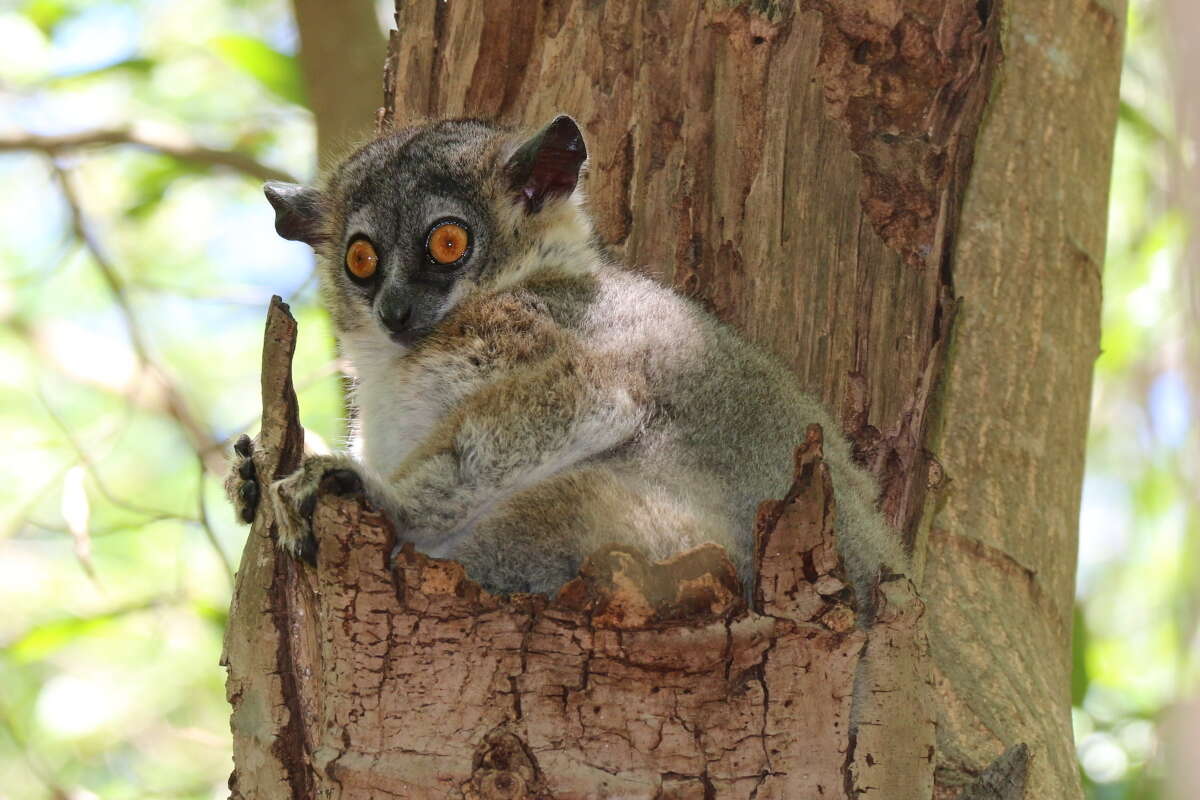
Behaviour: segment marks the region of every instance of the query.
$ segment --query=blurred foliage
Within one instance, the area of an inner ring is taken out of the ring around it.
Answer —
[[[58,153],[0,153],[0,434],[8,445],[0,456],[0,730],[0,798],[213,798],[226,796],[230,741],[219,654],[234,565],[244,538],[221,494],[218,476],[202,466],[209,453],[167,397],[178,391],[192,422],[217,451],[256,421],[258,346],[265,303],[274,291],[286,295],[302,325],[297,378],[305,426],[330,442],[342,435],[341,395],[327,321],[316,308],[311,258],[304,247],[277,239],[256,178],[136,147],[115,145]],[[1189,226],[1172,195],[1170,175],[1178,155],[1155,5],[1139,0],[1131,7],[1105,281],[1103,356],[1099,358],[1083,511],[1073,693],[1080,761],[1091,798],[1162,798],[1161,719],[1195,690],[1198,590],[1197,427],[1193,420],[1194,381],[1181,342],[1187,324],[1177,280]],[[178,136],[304,176],[314,161],[314,129],[295,57],[296,35],[287,5],[269,0],[27,0],[0,7],[0,133],[57,135],[136,124],[159,137]]]
[[[1200,597],[1200,516],[1197,497],[1200,486],[1200,429],[1195,422],[1196,352],[1186,349],[1199,321],[1189,316],[1184,283],[1185,251],[1192,222],[1184,215],[1177,176],[1188,149],[1178,139],[1172,111],[1172,79],[1194,83],[1196,76],[1171,76],[1165,54],[1163,10],[1158,2],[1135,0],[1130,6],[1110,210],[1108,251],[1104,273],[1102,352],[1097,364],[1083,504],[1076,620],[1073,695],[1077,748],[1089,796],[1101,800],[1137,800],[1166,797],[1165,722],[1179,705],[1197,694],[1197,602]]]
[[[264,308],[273,291],[289,299],[303,329],[296,371],[305,424],[330,441],[341,433],[342,400],[328,324],[316,307],[311,255],[305,247],[278,239],[258,179],[134,146],[114,145],[58,153],[0,152],[0,436],[7,443],[0,460],[0,736],[0,798],[224,798],[231,765],[228,715],[219,656],[231,585],[227,564],[237,564],[246,531],[235,524],[219,484],[166,399],[176,390],[203,436],[222,452],[233,435],[255,427],[258,404],[257,370]],[[33,133],[50,136],[131,126],[155,140],[186,140],[306,177],[314,164],[314,129],[295,58],[296,34],[289,6],[277,0],[32,0],[0,5],[0,137]],[[79,237],[61,178],[68,180],[94,248]],[[128,316],[117,305],[105,261],[128,304]],[[132,335],[148,344],[144,360]]]
[[[287,102],[302,106],[306,104],[306,95],[295,57],[281,53],[262,40],[251,36],[235,34],[226,34],[214,38],[211,45],[228,62],[257,80],[279,98]]]

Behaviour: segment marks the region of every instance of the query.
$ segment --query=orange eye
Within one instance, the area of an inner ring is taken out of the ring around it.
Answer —
[[[449,265],[459,261],[467,251],[470,243],[469,233],[463,225],[449,221],[444,221],[437,224],[429,231],[427,242],[427,251],[431,259],[436,263],[444,265]]]
[[[378,261],[378,257],[371,243],[363,238],[352,243],[346,253],[346,269],[355,277],[361,279],[368,279],[375,273]]]

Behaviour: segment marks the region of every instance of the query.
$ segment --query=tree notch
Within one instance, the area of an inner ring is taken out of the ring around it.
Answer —
[[[866,627],[855,620],[855,602],[834,542],[834,505],[829,473],[821,460],[822,430],[812,425],[797,452],[795,482],[784,498],[761,504],[757,525],[759,577],[750,609],[723,550],[709,544],[656,564],[627,547],[602,548],[552,600],[539,595],[492,596],[469,579],[461,566],[402,547],[389,567],[395,537],[386,519],[359,495],[339,496],[324,486],[312,520],[320,545],[316,568],[307,568],[278,551],[272,540],[269,504],[262,504],[242,558],[225,652],[236,749],[231,797],[367,798],[380,796],[489,798],[656,797],[805,797],[818,785],[826,797],[844,787],[877,786],[880,771],[907,751],[932,746],[933,720],[919,720],[900,735],[860,730],[861,720],[892,732],[880,709],[899,690],[905,705],[927,711],[919,696],[927,682],[920,603],[907,579],[888,575],[873,598],[880,624]],[[277,458],[300,440],[294,392],[286,391],[296,328],[282,303],[272,302],[264,345],[264,446],[255,450],[260,474],[281,474]],[[924,760],[915,795],[932,781],[932,762]]]

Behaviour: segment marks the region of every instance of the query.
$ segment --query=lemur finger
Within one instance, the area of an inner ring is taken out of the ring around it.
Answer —
[[[311,522],[315,508],[318,496],[317,492],[313,492],[302,499],[297,509],[299,514],[302,519]]]
[[[251,523],[253,522],[260,495],[258,484],[253,481],[248,481],[240,486],[238,490],[238,496],[242,505],[241,512],[241,516],[244,522]]]
[[[347,469],[330,469],[323,475],[320,486],[322,491],[327,491],[340,496],[345,496],[357,494],[364,490],[361,478],[357,472]]]
[[[247,481],[252,481],[256,479],[256,469],[253,460],[247,457],[238,467],[238,473],[240,478]]]
[[[310,533],[302,538],[296,545],[295,555],[310,566],[316,568],[317,544],[317,539]]]
[[[242,434],[237,440],[234,445],[234,449],[236,453],[244,458],[248,458],[252,455],[253,449],[253,445],[252,441],[248,435]]]

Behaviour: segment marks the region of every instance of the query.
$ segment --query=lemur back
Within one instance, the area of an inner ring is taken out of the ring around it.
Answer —
[[[791,455],[809,423],[821,423],[838,506],[839,541],[854,584],[861,592],[881,566],[902,569],[903,557],[874,506],[877,487],[856,465],[830,417],[775,358],[746,342],[698,306],[656,282],[610,263],[594,237],[576,186],[586,153],[579,130],[569,117],[559,117],[531,138],[478,120],[443,121],[413,128],[370,143],[344,162],[321,189],[268,184],[280,235],[310,243],[321,256],[322,284],[344,354],[354,366],[357,416],[350,454],[307,457],[299,472],[274,484],[267,494],[298,532],[281,544],[303,556],[313,553],[304,514],[322,477],[332,470],[353,475],[396,524],[398,538],[433,556],[457,558],[490,591],[551,593],[576,574],[581,561],[605,542],[632,544],[657,560],[709,541],[724,546],[748,587],[752,577],[754,515],[759,501],[783,495],[791,479]]]

